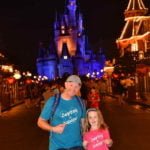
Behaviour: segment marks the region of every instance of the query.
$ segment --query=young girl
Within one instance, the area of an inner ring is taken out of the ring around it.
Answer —
[[[93,108],[91,108],[87,110],[87,115],[85,120],[85,124],[83,138],[83,145],[85,149],[86,150],[109,150],[109,148],[112,144],[112,139],[110,137],[108,128],[104,121],[102,114],[99,109]]]

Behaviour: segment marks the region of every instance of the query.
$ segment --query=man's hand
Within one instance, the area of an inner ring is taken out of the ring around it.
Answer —
[[[66,125],[67,124],[60,124],[54,127],[52,127],[52,132],[59,133],[59,134],[63,133],[64,129]]]

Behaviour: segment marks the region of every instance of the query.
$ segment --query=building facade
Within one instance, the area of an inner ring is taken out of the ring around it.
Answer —
[[[50,45],[48,49],[44,48],[41,42],[39,49],[39,55],[36,62],[38,74],[42,76],[46,76],[51,80],[55,79],[59,77],[60,78],[67,74],[75,74],[83,76],[88,74],[91,75],[101,76],[103,71],[102,72],[105,62],[105,57],[101,50],[98,51],[100,52],[95,53],[90,49],[87,36],[85,31],[82,14],[78,8],[76,0],[67,0],[66,3],[65,9],[63,14],[57,14],[54,23],[53,29],[54,35]]]
[[[125,22],[126,22],[122,31],[121,35],[116,41],[118,48],[120,51],[120,58],[121,62],[124,62],[122,68],[124,67],[133,77],[134,75],[136,88],[137,93],[140,93],[141,98],[143,94],[146,95],[150,92],[150,20],[149,9],[145,7],[145,6],[142,0],[129,0],[129,2],[125,11],[124,12],[125,18]]]

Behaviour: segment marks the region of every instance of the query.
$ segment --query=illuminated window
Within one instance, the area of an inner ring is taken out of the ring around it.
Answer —
[[[65,29],[65,26],[61,26],[61,29]]]
[[[139,59],[143,59],[144,57],[144,52],[143,51],[139,51]]]
[[[66,56],[64,56],[64,59],[68,59],[68,57]]]
[[[65,30],[61,30],[61,33],[64,34],[65,34]]]
[[[131,45],[131,52],[135,52],[138,51],[138,43],[137,42],[132,44]]]
[[[72,6],[76,3],[73,1],[71,1],[70,4]]]
[[[78,33],[78,37],[82,36],[81,35],[81,33]]]

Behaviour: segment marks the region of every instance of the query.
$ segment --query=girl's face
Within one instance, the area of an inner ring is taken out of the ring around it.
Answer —
[[[98,120],[98,115],[96,111],[89,111],[88,114],[88,120],[91,127],[91,129],[98,129],[98,122],[99,118]]]
[[[92,94],[96,93],[96,90],[95,89],[91,89],[91,93],[94,93]]]

